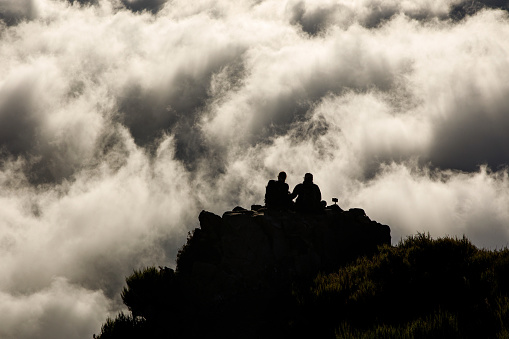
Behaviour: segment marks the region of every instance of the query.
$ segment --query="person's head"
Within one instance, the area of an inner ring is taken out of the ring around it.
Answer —
[[[304,182],[313,182],[313,175],[310,173],[306,173],[304,177]]]
[[[285,172],[283,171],[279,173],[278,176],[278,181],[283,182],[285,182],[287,176]]]

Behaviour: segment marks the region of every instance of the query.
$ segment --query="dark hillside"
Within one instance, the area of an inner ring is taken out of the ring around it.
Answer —
[[[106,321],[99,338],[196,338],[201,337],[244,338],[496,338],[506,337],[509,314],[509,251],[480,251],[466,239],[433,239],[424,235],[412,237],[394,247],[390,246],[390,227],[372,221],[359,209],[344,211],[338,208],[328,209],[324,215],[302,215],[291,212],[272,212],[262,209],[256,211],[237,208],[221,217],[205,211],[200,214],[200,227],[191,234],[178,256],[176,270],[165,268],[149,268],[136,272],[127,279],[122,297],[130,312]]]
[[[342,210],[335,205],[328,208],[321,214],[300,214],[293,212],[279,212],[259,207],[248,210],[238,207],[220,217],[204,210],[199,216],[200,228],[194,230],[178,255],[176,270],[149,268],[136,272],[128,278],[121,296],[131,314],[121,314],[114,320],[109,319],[102,329],[100,338],[151,337],[200,337],[219,334],[222,338],[265,338],[286,336],[295,328],[292,324],[299,308],[293,291],[309,288],[318,273],[332,273],[361,256],[372,256],[381,245],[389,245],[391,240],[389,227],[370,220],[361,209]]]
[[[309,291],[301,299],[301,306],[306,313],[301,324],[309,332],[315,332],[316,328],[335,329],[338,338],[507,338],[509,321],[509,250],[495,251],[479,250],[466,239],[445,238],[434,240],[423,234],[403,240],[397,247],[383,247],[381,252],[371,258],[363,258],[333,274],[318,276]]]

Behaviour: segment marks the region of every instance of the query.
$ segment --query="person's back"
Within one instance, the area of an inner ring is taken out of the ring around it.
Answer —
[[[304,182],[297,185],[294,189],[291,196],[292,199],[297,197],[295,205],[296,210],[300,212],[309,213],[318,213],[321,209],[321,193],[319,187],[313,183],[313,175],[307,172],[304,178]]]
[[[278,176],[278,180],[269,180],[266,189],[265,200],[265,204],[268,208],[272,209],[283,210],[288,208],[290,200],[289,195],[289,187],[287,183],[285,183],[286,176],[286,172],[280,172]]]

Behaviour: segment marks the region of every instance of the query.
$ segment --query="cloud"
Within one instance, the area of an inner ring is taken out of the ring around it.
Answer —
[[[0,19],[8,25],[14,25],[23,20],[27,19],[31,19],[35,17],[37,13],[37,10],[33,0],[3,0],[0,4]]]
[[[350,199],[366,209],[367,213],[376,220],[386,220],[392,227],[393,243],[405,238],[407,234],[424,233],[428,232],[434,237],[447,235],[459,237],[463,234],[479,246],[493,249],[507,246],[509,236],[509,231],[506,226],[508,214],[504,207],[509,201],[508,171],[491,172],[484,166],[476,172],[469,173],[448,171],[443,172],[417,169],[407,165],[393,163],[384,167],[383,172],[376,178],[366,184]]]
[[[4,315],[0,321],[0,336],[7,339],[16,338],[47,338],[50,334],[51,338],[90,338],[108,315],[109,301],[100,291],[90,291],[68,283],[65,278],[55,278],[47,288],[30,295],[12,295],[0,292],[0,310]]]
[[[157,13],[167,1],[168,0],[122,0],[122,2],[126,8],[137,12],[145,10],[149,11],[153,13]]]
[[[406,2],[387,0],[366,0],[357,3],[321,1],[317,2],[295,1],[289,1],[286,10],[290,19],[290,23],[301,27],[303,31],[313,36],[325,32],[335,26],[345,29],[355,24],[359,24],[367,28],[376,28],[391,20],[394,16],[403,15],[407,17],[421,21],[429,21],[434,19],[445,20],[449,18],[449,11],[452,6],[456,6],[459,14],[461,0],[440,1],[442,2],[428,1]],[[472,10],[468,13],[471,15],[483,8],[480,4],[475,11]]]
[[[509,17],[502,3],[479,3],[422,1],[406,2],[365,0],[360,2],[300,1],[73,1],[32,0],[23,2],[3,1],[0,6],[0,126],[0,295],[3,314],[10,314],[0,325],[1,337],[91,337],[109,312],[115,313],[121,307],[119,292],[131,270],[149,265],[171,266],[189,231],[198,226],[197,215],[202,208],[219,214],[238,205],[262,204],[266,182],[285,169],[291,188],[301,181],[305,172],[312,172],[325,200],[338,197],[341,208],[362,207],[372,219],[392,226],[393,242],[417,232],[468,237],[477,245],[498,249],[509,244],[507,201],[507,121]],[[62,318],[68,326],[56,326]]]
[[[451,7],[449,15],[452,19],[457,20],[461,20],[468,16],[473,15],[479,11],[490,8],[491,9],[499,9],[507,11],[509,10],[509,4],[504,0],[483,0],[479,1],[462,1],[456,3]]]
[[[112,282],[116,280],[117,289],[123,282],[122,272],[129,271],[132,267],[147,265],[157,261],[171,260],[176,254],[176,247],[165,249],[164,244],[174,245],[171,238],[176,237],[182,241],[185,234],[184,225],[177,224],[190,217],[194,218],[196,213],[184,171],[172,158],[170,139],[159,148],[156,165],[150,166],[145,155],[135,150],[123,167],[115,171],[104,165],[88,173],[84,171],[72,185],[64,184],[49,190],[28,189],[19,185],[2,199],[9,212],[3,219],[3,239],[7,253],[16,253],[16,255],[6,257],[2,264],[4,274],[1,280],[4,287],[25,291],[36,289],[48,283],[53,276],[65,275],[73,282],[80,282],[83,286],[94,289],[103,288],[111,298],[115,292],[108,290]],[[105,276],[109,276],[108,281],[103,280]]]

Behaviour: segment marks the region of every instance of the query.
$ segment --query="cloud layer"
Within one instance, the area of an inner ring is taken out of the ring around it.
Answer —
[[[238,205],[262,204],[265,184],[281,170],[287,171],[290,187],[301,181],[304,173],[312,172],[326,200],[337,197],[342,208],[363,207],[371,218],[391,226],[393,242],[417,232],[430,232],[432,236],[467,236],[479,247],[500,248],[509,244],[509,184],[507,167],[509,160],[509,19],[504,2],[420,1],[363,0],[358,2],[304,1],[225,1],[104,0],[84,1],[42,0],[0,1],[0,137],[0,307],[7,316],[0,321],[1,338],[91,338],[108,315],[120,310],[119,291],[132,269],[150,265],[173,266],[177,249],[184,244],[187,232],[197,226],[198,213],[203,208],[219,214]]]

